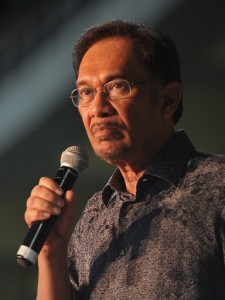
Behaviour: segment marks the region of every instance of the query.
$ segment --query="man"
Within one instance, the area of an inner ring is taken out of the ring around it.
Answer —
[[[88,137],[95,152],[99,157],[112,164],[117,165],[117,169],[102,191],[95,194],[89,201],[70,239],[69,234],[72,228],[75,205],[75,197],[72,191],[68,191],[63,199],[61,190],[53,180],[48,178],[40,179],[39,185],[34,188],[28,201],[25,218],[28,225],[37,220],[46,220],[51,214],[58,215],[57,221],[39,256],[38,300],[95,299],[225,299],[224,237],[225,197],[225,158],[197,152],[183,131],[175,132],[174,126],[181,116],[182,108],[182,92],[179,61],[175,46],[169,37],[150,28],[130,22],[112,21],[92,28],[82,35],[74,49],[74,62],[77,78],[76,87],[71,96],[81,115]]]

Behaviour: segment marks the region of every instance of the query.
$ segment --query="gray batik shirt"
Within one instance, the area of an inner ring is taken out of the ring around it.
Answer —
[[[136,197],[125,192],[123,179],[118,169],[113,175],[102,191],[95,194],[89,201],[72,235],[68,250],[68,262],[72,288],[77,299],[112,300],[174,299],[207,300],[225,299],[224,235],[225,231],[225,157],[217,155],[207,154],[196,151],[184,131],[177,131],[167,145],[150,163],[144,174],[138,183]]]

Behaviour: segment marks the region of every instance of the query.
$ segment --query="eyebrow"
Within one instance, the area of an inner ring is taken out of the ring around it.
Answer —
[[[129,77],[125,74],[121,74],[117,73],[119,74],[109,74],[107,75],[105,80],[104,81],[105,83],[104,84],[113,80],[118,79],[126,79]],[[79,81],[79,79],[76,83],[76,86],[80,85],[79,86],[85,85],[89,86],[88,81],[89,83],[89,79],[85,79],[85,78],[83,79]]]

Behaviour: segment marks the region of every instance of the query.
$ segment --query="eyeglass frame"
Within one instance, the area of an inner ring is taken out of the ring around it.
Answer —
[[[79,88],[74,89],[71,91],[71,95],[69,97],[71,100],[74,106],[78,108],[81,107],[88,107],[91,103],[95,96],[98,90],[103,90],[104,94],[108,97],[109,97],[109,100],[113,101],[116,100],[124,99],[129,96],[131,95],[132,88],[136,85],[141,84],[152,82],[154,80],[144,80],[130,83],[128,80],[124,79],[114,79],[106,83],[99,89],[100,88],[96,89],[87,87],[89,89],[92,91],[93,91],[93,99],[86,105],[80,105],[75,103],[75,101],[77,98],[79,102]],[[115,82],[113,81],[125,82],[128,84],[129,90],[129,94],[123,97],[121,97],[114,99],[110,99],[110,94],[106,89],[106,86],[109,84]],[[74,91],[78,91],[77,97],[73,96]]]

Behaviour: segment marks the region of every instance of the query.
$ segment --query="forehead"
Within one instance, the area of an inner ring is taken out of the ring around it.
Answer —
[[[122,54],[122,56],[133,55],[135,51],[134,52],[134,47],[132,42],[129,38],[123,37],[118,37],[120,36],[116,37],[112,37],[106,38],[97,42],[90,47],[85,54],[81,62],[82,64],[83,60],[85,60],[91,56],[93,56],[103,58],[107,58],[114,54],[116,56],[118,56],[118,59]]]
[[[144,70],[140,57],[132,42],[129,38],[119,37],[112,37],[99,41],[90,47],[85,54],[81,62],[78,75],[78,82],[86,78],[91,77],[102,76],[106,76],[110,74],[127,75],[131,75],[136,72]]]

